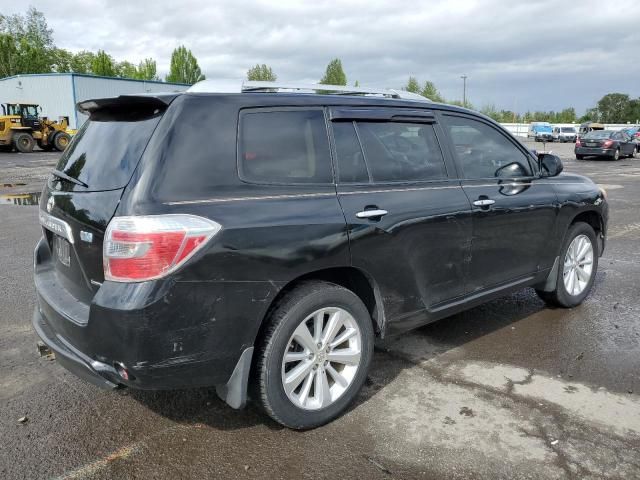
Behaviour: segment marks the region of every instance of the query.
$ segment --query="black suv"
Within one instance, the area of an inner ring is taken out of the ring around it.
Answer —
[[[239,409],[250,397],[278,422],[291,428],[308,428],[326,423],[344,411],[363,385],[371,361],[375,339],[412,329],[525,287],[534,287],[545,301],[565,307],[577,306],[590,291],[605,241],[608,214],[605,192],[585,177],[563,173],[559,158],[546,154],[534,155],[491,119],[466,109],[364,90],[349,93],[323,84],[321,93],[283,93],[276,85],[256,86],[234,94],[207,93],[205,83],[186,93],[150,96],[125,96],[81,102],[79,109],[90,116],[63,155],[45,186],[39,212],[43,235],[35,250],[35,283],[38,300],[33,319],[36,332],[66,368],[99,386],[153,389],[212,386],[229,405]]]

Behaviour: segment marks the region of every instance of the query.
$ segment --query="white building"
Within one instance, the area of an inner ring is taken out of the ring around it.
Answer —
[[[185,91],[190,85],[162,82],[126,79],[71,73],[52,73],[50,74],[29,74],[12,76],[0,79],[0,103],[24,103],[39,104],[42,108],[41,116],[56,120],[61,116],[69,116],[70,128],[79,128],[87,117],[76,111],[75,106],[78,102],[90,99],[111,97],[128,94]]]

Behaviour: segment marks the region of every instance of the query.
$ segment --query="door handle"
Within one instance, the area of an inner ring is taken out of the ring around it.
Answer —
[[[366,218],[370,218],[381,217],[389,213],[388,212],[388,211],[381,209],[370,209],[372,210],[367,210],[361,211],[356,213],[356,217],[362,219]]]
[[[475,206],[483,207],[487,207],[494,204],[495,202],[495,200],[489,199],[481,199],[474,201],[473,204]]]

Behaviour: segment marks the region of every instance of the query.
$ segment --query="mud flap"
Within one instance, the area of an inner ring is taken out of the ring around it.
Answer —
[[[249,347],[243,351],[227,383],[223,385],[216,386],[216,394],[231,407],[235,409],[239,409],[244,408],[247,402],[247,391],[248,381],[254,347]]]
[[[556,257],[553,265],[544,283],[541,283],[535,286],[536,289],[541,290],[547,292],[551,292],[556,289],[558,273],[559,263],[559,257]]]

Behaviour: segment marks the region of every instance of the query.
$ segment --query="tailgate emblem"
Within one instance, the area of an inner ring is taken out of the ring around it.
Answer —
[[[54,206],[55,201],[55,197],[51,195],[46,204],[46,208],[47,212],[51,212]]]

